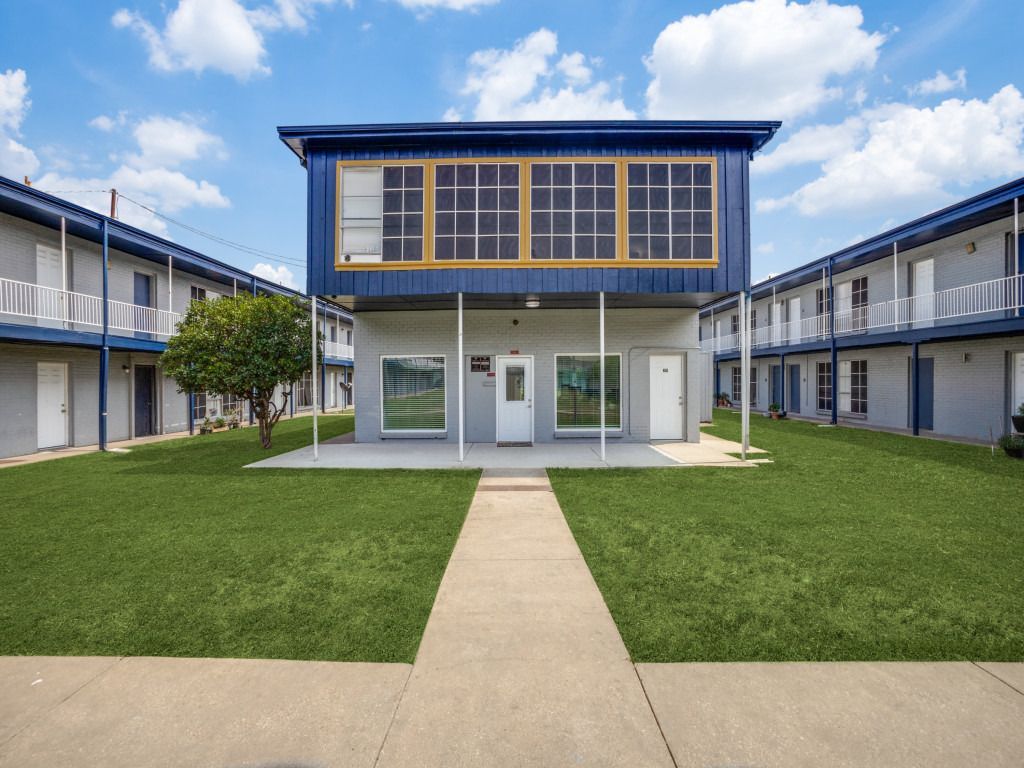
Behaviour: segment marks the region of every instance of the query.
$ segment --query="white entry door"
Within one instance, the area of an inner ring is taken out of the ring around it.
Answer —
[[[36,324],[46,327],[62,327],[65,314],[64,299],[63,294],[56,292],[63,289],[63,271],[62,256],[60,250],[37,244],[36,251],[36,284],[46,288],[56,289],[55,292],[40,292],[37,298],[36,314],[39,318]]]
[[[496,399],[497,403],[496,426],[497,443],[502,444],[533,444],[533,358],[522,356],[499,357],[497,359],[497,376]]]
[[[789,300],[788,316],[789,340],[792,343],[800,343],[801,339],[801,300],[798,296]]]
[[[1014,386],[1014,396],[1011,405],[1011,415],[1016,415],[1019,407],[1024,404],[1024,352],[1014,354],[1013,372]]]
[[[681,440],[684,436],[684,421],[683,368],[681,355],[651,355],[650,360],[650,436],[651,440]]]
[[[67,442],[66,365],[61,363],[41,363],[37,363],[37,447],[41,449],[45,448],[64,447]]]
[[[934,323],[934,263],[932,259],[926,259],[914,263],[912,276],[913,290],[912,313],[915,327],[931,327]]]

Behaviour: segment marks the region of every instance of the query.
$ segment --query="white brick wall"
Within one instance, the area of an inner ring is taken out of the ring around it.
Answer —
[[[524,310],[466,310],[464,322],[464,351],[466,355],[507,354],[512,350],[535,357],[535,440],[542,443],[555,439],[554,418],[554,354],[596,353],[599,347],[597,310]],[[613,309],[606,312],[606,352],[622,354],[622,440],[647,441],[649,433],[649,356],[660,351],[680,351],[687,356],[684,360],[687,394],[685,429],[687,439],[698,440],[700,376],[702,371],[697,355],[697,310],[665,309]],[[447,441],[457,440],[457,362],[456,313],[452,311],[392,312],[359,312],[354,319],[359,342],[355,348],[356,438],[360,443],[380,440],[380,355],[446,354],[448,430]]]

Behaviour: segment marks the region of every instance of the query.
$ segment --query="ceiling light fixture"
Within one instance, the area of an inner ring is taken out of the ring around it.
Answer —
[[[540,299],[536,296],[530,295],[526,297],[525,307],[532,309],[539,308],[540,304]]]

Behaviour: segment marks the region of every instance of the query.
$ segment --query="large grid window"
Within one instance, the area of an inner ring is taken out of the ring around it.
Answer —
[[[293,388],[293,396],[296,409],[303,408],[309,408],[313,406],[312,387],[312,373],[307,373],[303,375],[302,379],[296,382]]]
[[[866,328],[868,324],[868,277],[865,276],[854,279],[851,283],[852,328],[855,330],[861,330]]]
[[[712,204],[713,200],[712,167],[710,163],[675,162],[669,163],[651,163],[629,162],[627,166],[628,249],[629,259],[692,259],[709,260],[714,258]]]
[[[422,165],[388,165],[384,166],[351,166],[341,168],[341,216],[339,253],[344,261],[358,263],[409,261],[421,261],[423,257],[423,197],[424,169]]]
[[[839,378],[839,410],[848,413],[862,415],[867,415],[867,360],[853,360],[851,361],[840,361]]]
[[[382,260],[386,262],[401,261],[423,261],[424,170],[422,166],[405,166],[384,166],[383,171],[382,198]]]
[[[616,255],[616,171],[614,163],[577,162],[573,163],[535,163],[531,165],[531,259],[614,259]]]
[[[817,411],[831,411],[832,407],[832,373],[831,362],[817,362]]]
[[[556,355],[556,429],[587,429],[600,428],[600,356],[596,354]],[[621,356],[616,354],[605,354],[605,424],[607,428],[621,429]]]
[[[756,367],[752,367],[750,370],[750,402],[753,407],[758,401],[758,371]]]
[[[735,365],[732,369],[731,381],[732,397],[732,402],[738,404],[742,402],[742,368]]]
[[[434,260],[517,260],[519,256],[519,225],[520,195],[519,165],[512,163],[469,163],[465,164],[440,164],[435,167],[435,209]]]
[[[382,431],[444,431],[446,427],[445,398],[446,391],[445,360],[444,355],[424,356],[383,357],[381,363]]]

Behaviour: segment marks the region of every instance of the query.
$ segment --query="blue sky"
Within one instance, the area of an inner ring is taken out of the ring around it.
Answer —
[[[785,270],[918,215],[1024,174],[1024,59],[1020,46],[1024,4],[1008,1],[803,3],[769,0],[717,3],[472,0],[120,0],[110,3],[6,3],[0,14],[0,175],[32,178],[38,186],[103,210],[110,186],[168,217],[284,258],[241,252],[207,240],[123,200],[122,218],[244,268],[287,269],[278,276],[305,286],[305,177],[296,160],[275,137],[280,124],[390,122],[454,119],[701,118],[782,119],[784,129],[752,166],[753,278]]]

